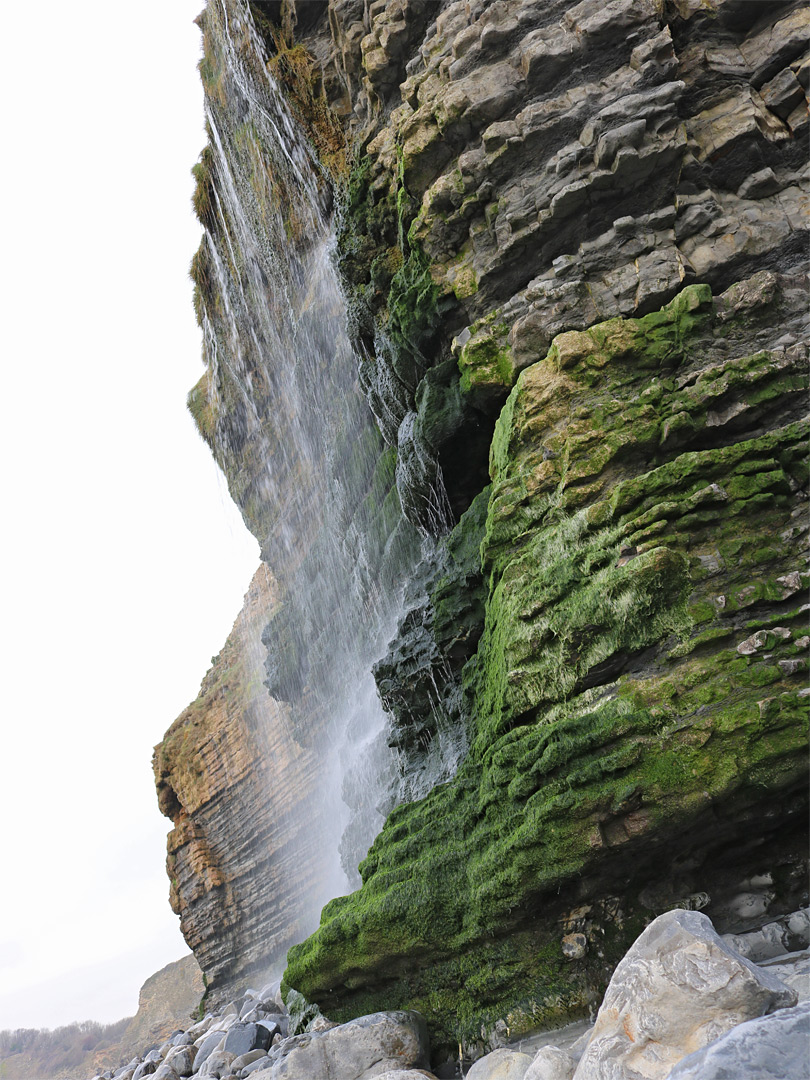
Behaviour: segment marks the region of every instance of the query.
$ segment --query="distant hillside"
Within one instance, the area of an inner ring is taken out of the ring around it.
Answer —
[[[84,1078],[91,1075],[92,1063],[96,1054],[112,1053],[117,1048],[132,1018],[125,1018],[113,1024],[104,1025],[91,1021],[78,1022],[52,1030],[27,1029],[5,1030],[0,1032],[0,1079],[5,1080],[49,1080],[53,1078]]]
[[[141,1054],[152,1045],[158,1045],[177,1028],[187,1026],[191,1013],[196,1009],[204,989],[201,972],[193,956],[189,955],[168,965],[147,979],[139,992],[139,1007],[136,1016],[105,1025],[92,1021],[78,1022],[52,1030],[22,1029],[0,1031],[0,1080],[86,1080],[106,1068],[128,1062],[136,1053]]]

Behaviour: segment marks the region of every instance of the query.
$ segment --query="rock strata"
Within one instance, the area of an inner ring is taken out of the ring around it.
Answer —
[[[794,772],[806,713],[799,691],[801,637],[799,596],[806,493],[798,446],[805,445],[803,249],[807,228],[804,160],[806,48],[796,3],[513,2],[440,4],[426,24],[423,5],[333,5],[323,58],[340,70],[354,154],[338,244],[363,383],[385,439],[397,448],[397,482],[405,514],[436,530],[435,490],[446,493],[448,514],[457,519],[490,480],[486,511],[458,521],[445,550],[479,552],[460,575],[452,558],[434,575],[376,672],[406,776],[418,774],[435,743],[470,748],[454,779],[394,813],[361,868],[362,892],[327,906],[320,931],[290,954],[287,981],[341,1020],[372,1007],[419,1007],[449,1042],[479,1039],[482,1011],[490,1046],[497,1022],[527,1026],[589,1008],[638,919],[674,903],[707,904],[724,927],[737,923],[748,895],[752,919],[802,899],[798,772]],[[463,637],[441,620],[447,609],[462,613]],[[439,1004],[422,971],[449,991]],[[496,976],[484,987],[474,973],[486,967]]]
[[[318,933],[290,952],[286,981],[341,1020],[377,1001],[391,1007],[418,1004],[435,1023],[474,1041],[482,1012],[517,1029],[586,1009],[638,920],[677,903],[700,907],[738,926],[741,914],[801,902],[805,886],[799,805],[802,801],[806,712],[801,692],[804,570],[796,546],[805,533],[804,294],[793,279],[765,273],[714,298],[707,286],[689,285],[670,305],[637,320],[617,319],[558,336],[547,356],[522,372],[498,420],[491,455],[491,485],[479,551],[486,610],[476,652],[461,670],[470,751],[451,782],[394,811],[362,866],[363,890],[326,906]],[[436,979],[455,990],[446,1012],[430,1004]],[[407,918],[388,915],[393,889]],[[490,983],[474,978],[484,968],[499,973]],[[416,971],[408,967],[409,954],[424,958]],[[737,648],[760,633],[749,654]]]
[[[155,751],[154,769],[160,807],[175,825],[168,839],[167,871],[171,881],[170,901],[181,918],[181,929],[207,975],[209,986],[265,971],[279,960],[312,920],[323,871],[319,842],[319,805],[315,797],[322,776],[317,754],[297,744],[283,722],[282,707],[270,698],[262,684],[264,651],[259,639],[275,600],[272,581],[263,566],[253,578],[242,610],[227,641],[206,676],[197,699],[177,719]],[[306,805],[306,815],[296,809]]]

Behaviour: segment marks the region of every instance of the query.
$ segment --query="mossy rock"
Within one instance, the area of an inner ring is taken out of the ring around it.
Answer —
[[[796,866],[806,848],[803,818],[807,723],[798,593],[807,586],[796,543],[803,538],[808,423],[798,418],[808,383],[801,349],[762,349],[742,310],[730,319],[705,286],[691,286],[660,311],[636,320],[615,320],[557,338],[545,358],[521,373],[498,419],[489,462],[492,482],[479,558],[485,609],[482,637],[460,675],[470,751],[455,776],[420,801],[395,808],[360,868],[363,888],[326,906],[318,932],[290,951],[285,980],[334,1021],[382,1008],[418,1008],[427,1018],[437,1047],[485,1044],[496,1022],[504,1019],[513,1034],[583,1014],[597,1002],[614,964],[648,919],[700,892],[718,898],[752,873],[771,873],[783,904],[798,903]],[[572,928],[585,932],[590,948],[582,960],[566,961],[559,941]],[[453,608],[453,584],[433,588],[434,619]],[[772,325],[793,325],[797,310],[773,298]],[[722,903],[706,908],[722,924]]]

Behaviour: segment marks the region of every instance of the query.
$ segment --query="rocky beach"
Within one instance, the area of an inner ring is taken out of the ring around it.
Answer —
[[[458,1057],[431,1063],[430,1039],[424,1017],[413,1011],[378,1012],[340,1025],[330,1021],[293,991],[285,1001],[275,984],[240,994],[234,1000],[117,1069],[98,1074],[93,1080],[182,1080],[189,1077],[211,1077],[220,1080],[343,1080],[408,1080],[465,1077],[469,1080],[788,1080],[803,1080],[810,1057],[810,912],[806,909],[743,934],[720,936],[701,912],[677,909],[655,919],[619,963],[594,1022],[583,1022],[512,1042],[507,1023],[497,1031],[502,1045],[471,1060],[460,1046]]]

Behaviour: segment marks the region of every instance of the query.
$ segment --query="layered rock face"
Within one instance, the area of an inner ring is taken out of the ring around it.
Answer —
[[[380,1009],[417,1008],[440,1045],[491,1045],[496,1031],[522,1032],[593,1008],[627,944],[654,915],[674,906],[705,908],[722,931],[799,905],[805,885],[804,772],[806,705],[807,295],[801,277],[806,241],[806,14],[800,3],[750,0],[499,0],[283,3],[251,5],[294,116],[307,132],[338,193],[337,252],[360,381],[385,444],[364,427],[361,489],[375,496],[346,532],[355,553],[368,532],[378,554],[359,562],[367,582],[381,565],[383,593],[412,574],[411,607],[387,651],[364,645],[390,718],[387,788],[399,802],[360,868],[363,888],[326,906],[319,931],[290,952],[286,981],[337,1022]],[[307,746],[322,729],[327,635],[288,599],[319,564],[322,532],[299,499],[303,542],[274,563],[273,523],[291,490],[322,493],[321,475],[300,470],[286,444],[285,409],[300,406],[275,385],[284,353],[258,348],[244,370],[259,389],[258,423],[251,421],[225,365],[212,363],[192,406],[286,593],[264,634],[272,692],[289,703],[295,739]],[[261,949],[273,899],[237,874],[238,885],[210,887],[209,954],[222,980],[242,963],[226,957]],[[225,333],[224,286],[209,290],[214,251],[224,266],[232,210],[208,232],[217,242],[196,269],[204,325],[227,356],[243,358],[244,319]],[[272,188],[279,164],[243,136],[218,74],[207,87],[215,118],[233,125],[232,149],[218,159],[221,173],[237,151]],[[417,574],[400,507],[413,527],[440,540]],[[186,925],[203,926],[191,896],[206,872],[186,860]],[[206,58],[216,56],[218,6],[208,5]],[[297,252],[309,250],[291,212],[286,230]],[[223,797],[211,804],[210,829],[231,813]],[[343,440],[333,458],[353,468],[352,445]],[[161,774],[174,792],[182,753]],[[260,274],[249,307],[264,302]],[[221,946],[213,940],[216,917],[226,929]],[[263,473],[266,451],[280,468]]]
[[[292,737],[282,715],[283,707],[270,698],[262,683],[264,652],[260,638],[275,597],[265,566],[255,574],[242,610],[226,643],[202,683],[199,696],[176,720],[155,752],[154,769],[160,808],[175,824],[168,840],[167,871],[171,881],[170,902],[181,919],[181,929],[215,993],[233,982],[255,978],[282,960],[287,950],[312,924],[322,898],[328,858],[321,848],[323,805],[317,797],[324,770],[316,752],[301,747]],[[296,811],[300,802],[310,808],[305,819]]]
[[[803,869],[801,840],[804,628],[806,306],[800,271],[807,225],[803,137],[807,131],[804,16],[797,4],[618,3],[372,4],[362,34],[352,5],[330,4],[330,23],[354,103],[355,157],[342,224],[341,257],[364,384],[384,435],[398,446],[397,478],[405,513],[435,529],[438,488],[455,518],[463,512],[426,591],[376,672],[407,768],[419,769],[427,743],[461,727],[471,750],[454,779],[417,802],[396,808],[362,866],[363,890],[326,907],[318,934],[291,952],[287,980],[336,1019],[374,1007],[417,1007],[450,1041],[478,1038],[504,1020],[512,1033],[590,1006],[633,928],[667,905],[705,905],[720,925],[797,899]],[[579,932],[585,947],[566,956],[560,942]]]
[[[363,121],[343,236],[344,270],[353,290],[356,342],[366,358],[360,368],[384,433],[397,439],[400,461],[438,456],[449,498],[457,513],[484,484],[491,425],[519,371],[542,356],[557,333],[656,309],[692,280],[706,281],[718,292],[758,269],[793,266],[800,260],[807,218],[800,177],[807,123],[803,12],[796,3],[661,3],[656,0],[516,3],[372,4],[370,32],[362,38],[350,4],[334,4],[332,25],[344,23],[340,40],[349,82],[359,79],[356,111]],[[405,508],[417,514],[431,476],[399,466]]]
[[[720,925],[794,900],[804,887],[803,834],[807,578],[796,547],[806,528],[804,495],[807,423],[793,418],[803,407],[806,356],[790,324],[804,316],[806,299],[785,280],[776,310],[764,317],[765,296],[779,285],[765,274],[712,300],[708,286],[689,286],[666,308],[637,320],[616,320],[558,336],[546,357],[522,373],[497,423],[491,461],[493,480],[481,546],[487,613],[477,651],[461,671],[471,749],[455,778],[420,802],[396,808],[362,866],[363,890],[327,905],[318,934],[291,951],[286,979],[336,1018],[376,1001],[417,1006],[447,1032],[472,1039],[477,1024],[504,1020],[513,1032],[589,1007],[622,942],[655,912],[679,904],[705,906]],[[766,350],[756,329],[757,309],[765,320]],[[582,947],[566,956],[565,944],[578,933]]]

